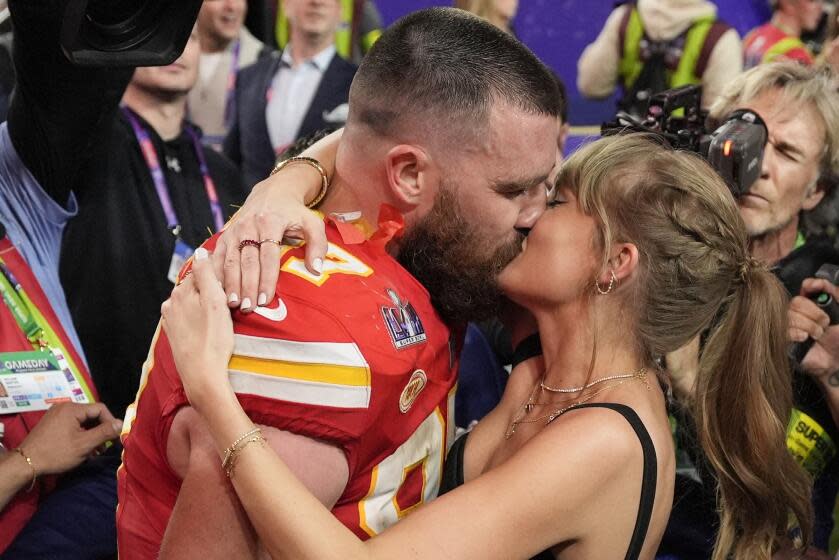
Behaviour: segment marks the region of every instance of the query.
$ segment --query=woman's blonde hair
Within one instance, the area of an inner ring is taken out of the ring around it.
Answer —
[[[564,163],[556,184],[574,191],[582,211],[599,222],[602,248],[621,241],[634,244],[640,253],[636,279],[626,286],[640,352],[650,361],[680,348],[708,328],[712,329],[701,356],[694,406],[699,440],[717,477],[721,522],[713,558],[769,559],[774,547],[786,537],[792,515],[807,542],[811,531],[810,480],[786,449],[785,430],[792,406],[792,380],[786,355],[786,292],[775,276],[749,258],[746,232],[734,198],[712,168],[698,156],[669,149],[642,134],[607,137],[581,148]]]

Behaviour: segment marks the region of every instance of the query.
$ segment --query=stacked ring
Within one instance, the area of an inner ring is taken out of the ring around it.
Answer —
[[[249,239],[245,239],[240,242],[240,243],[238,247],[239,251],[241,252],[245,247],[250,246],[256,247],[258,249],[260,245],[260,242],[255,240]]]
[[[271,243],[275,244],[279,247],[282,247],[283,243],[280,241],[273,239],[268,238],[270,239],[264,239],[259,242],[260,245],[264,243]]]

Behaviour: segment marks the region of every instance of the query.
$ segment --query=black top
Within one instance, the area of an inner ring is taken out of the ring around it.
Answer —
[[[67,227],[62,250],[61,277],[72,316],[89,364],[91,373],[103,401],[116,416],[121,417],[136,395],[142,366],[160,316],[160,306],[174,286],[167,278],[176,240],[169,228],[149,170],[131,125],[120,111],[112,118],[109,128],[92,150],[77,183],[79,214]],[[165,143],[145,121],[137,119],[149,133],[165,176],[171,200],[181,228],[180,238],[194,249],[210,236],[214,225],[211,210],[191,138],[185,133]],[[222,156],[210,149],[203,149],[210,174],[215,182],[225,218],[234,212],[231,204],[241,204],[246,196],[237,169]]]
[[[627,420],[638,436],[643,451],[643,468],[639,509],[630,543],[625,556],[627,560],[639,558],[652,514],[654,504],[657,478],[657,461],[655,449],[651,438],[643,423],[633,409],[625,405],[614,403],[589,403],[572,408],[568,412],[581,409],[597,407],[610,409],[619,413]],[[468,434],[465,434],[455,441],[446,459],[440,491],[441,495],[463,484],[464,452]],[[547,549],[530,560],[553,560],[553,554]]]

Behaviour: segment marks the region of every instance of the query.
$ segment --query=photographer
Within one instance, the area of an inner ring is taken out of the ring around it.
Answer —
[[[734,80],[710,110],[711,129],[737,108],[751,109],[761,115],[768,129],[768,141],[764,150],[760,177],[737,201],[749,234],[751,256],[775,272],[793,298],[789,307],[789,335],[792,342],[812,337],[815,342],[801,364],[797,364],[793,381],[796,400],[787,440],[788,447],[815,479],[814,503],[816,514],[813,546],[825,551],[832,526],[832,508],[835,501],[839,466],[836,459],[838,389],[831,384],[839,367],[839,326],[828,326],[828,316],[806,297],[822,291],[835,297],[839,292],[828,282],[811,278],[823,263],[839,263],[828,239],[806,239],[799,229],[800,215],[815,208],[826,194],[820,179],[839,164],[839,101],[832,75],[790,62],[778,62],[756,67]],[[715,486],[705,474],[704,458],[695,456],[696,443],[690,434],[690,421],[682,418],[679,435],[697,470],[685,470],[677,478],[674,508],[660,551],[674,558],[709,558],[717,525]],[[700,342],[697,340],[666,358],[673,380],[675,393],[680,403],[690,403],[694,391]],[[744,393],[744,406],[761,406]]]

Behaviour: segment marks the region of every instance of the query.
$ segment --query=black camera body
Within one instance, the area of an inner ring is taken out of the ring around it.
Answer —
[[[69,0],[66,5],[61,34],[62,49],[70,60],[77,65],[118,67],[159,66],[170,64],[180,56],[192,30],[203,0]]]
[[[839,324],[839,303],[829,294],[825,292],[820,292],[809,295],[809,298],[828,315],[831,325]],[[839,284],[839,266],[832,264],[822,264],[815,274],[815,278],[818,278],[826,280],[835,286]],[[814,343],[813,339],[808,337],[805,341],[794,344],[791,349],[790,354],[796,363],[800,364]]]
[[[689,85],[655,94],[650,100],[646,117],[639,119],[625,112],[619,112],[613,122],[603,124],[601,133],[605,136],[630,132],[646,132],[662,138],[674,148],[691,151],[702,155],[722,177],[735,197],[743,196],[760,176],[762,164],[763,151],[768,138],[768,132],[765,124],[758,114],[753,111],[741,109],[730,114],[719,128],[711,132],[706,129],[707,112],[701,109],[701,86]]]

